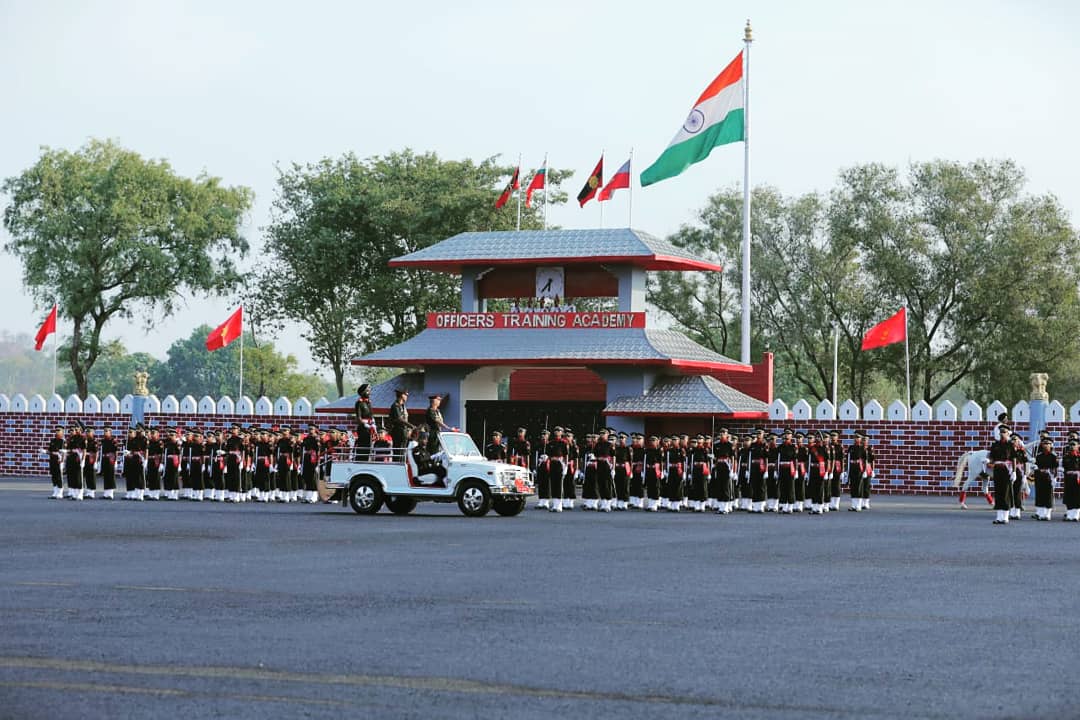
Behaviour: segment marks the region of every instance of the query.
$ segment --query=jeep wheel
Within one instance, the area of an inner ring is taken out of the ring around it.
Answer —
[[[495,512],[501,516],[508,517],[512,517],[517,515],[523,511],[526,506],[526,498],[520,498],[518,499],[510,499],[494,500],[493,507]]]
[[[376,514],[383,503],[383,493],[381,487],[376,481],[369,479],[358,479],[351,482],[349,493],[349,503],[357,514],[367,515]]]
[[[385,502],[387,508],[395,515],[406,515],[413,511],[417,505],[417,501],[413,498],[401,496],[391,496]]]
[[[467,481],[461,488],[458,499],[459,508],[463,514],[469,517],[481,517],[487,514],[491,508],[492,502],[491,493],[486,485],[478,481]]]

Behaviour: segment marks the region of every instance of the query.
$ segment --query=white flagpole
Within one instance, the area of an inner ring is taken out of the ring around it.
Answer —
[[[603,229],[604,227],[604,203],[598,201],[600,208],[600,228]],[[602,149],[601,158],[601,177],[603,173],[603,169],[604,149]],[[599,193],[602,189],[603,185],[602,181],[596,192]]]
[[[241,323],[240,346],[239,361],[240,359],[239,380],[239,390],[238,403],[243,397],[243,360],[244,338],[243,315],[241,305]]]
[[[906,304],[903,307],[905,323],[905,359],[906,381],[906,400],[909,414],[911,410],[911,393],[910,370],[910,360],[908,334],[908,312]]]
[[[633,149],[631,146],[629,157],[629,162],[630,178],[628,190],[628,228],[632,229],[633,189],[634,177],[632,163]]]
[[[744,55],[744,168],[743,191],[742,243],[741,252],[742,256],[741,311],[741,362],[748,365],[751,361],[750,342],[750,262],[751,258],[750,237],[751,200],[750,181],[750,95],[749,91],[750,61],[750,49],[753,40],[751,26],[748,19],[744,33],[745,50]]]
[[[834,417],[838,417],[838,410],[837,406],[838,396],[838,340],[839,336],[838,327],[835,323],[833,326],[834,334],[834,352],[833,375],[833,382],[832,401],[834,409]]]
[[[58,329],[54,329],[53,333],[54,339],[53,343],[54,347],[54,363],[52,379],[52,392],[50,398],[56,394],[56,385],[58,361],[57,357],[58,353]]]
[[[518,187],[514,189],[517,201],[517,209],[516,230],[520,232],[521,224],[521,203],[520,172],[522,160],[522,155],[520,152],[517,168]]]
[[[547,199],[548,189],[548,179],[547,175],[548,163],[548,156],[546,152],[543,166],[544,174],[544,190],[543,227],[545,231],[547,229],[548,219],[548,203]]]

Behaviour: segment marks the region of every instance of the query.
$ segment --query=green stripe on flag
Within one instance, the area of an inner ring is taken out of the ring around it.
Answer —
[[[722,121],[711,126],[704,131],[680,143],[668,147],[655,162],[641,173],[640,182],[643,187],[680,174],[693,164],[705,159],[716,146],[737,142],[744,140],[744,112],[742,107],[729,112]]]

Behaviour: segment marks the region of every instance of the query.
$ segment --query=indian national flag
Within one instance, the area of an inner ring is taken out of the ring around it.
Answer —
[[[712,82],[699,97],[685,122],[660,157],[640,175],[641,186],[645,186],[680,174],[692,164],[706,159],[714,147],[744,140],[743,55],[741,51]]]

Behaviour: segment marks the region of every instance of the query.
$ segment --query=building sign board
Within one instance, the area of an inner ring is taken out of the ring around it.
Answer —
[[[427,329],[645,329],[645,312],[532,312],[496,313],[436,312],[427,314]]]

